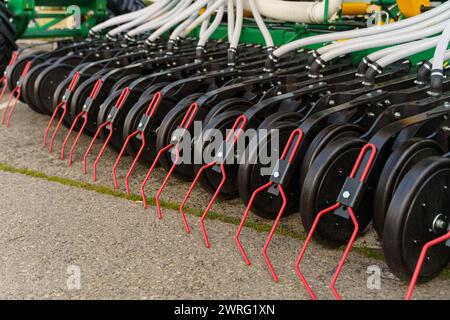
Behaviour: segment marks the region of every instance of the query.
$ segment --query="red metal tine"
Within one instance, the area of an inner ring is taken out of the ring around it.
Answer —
[[[49,146],[49,152],[53,152],[53,144],[56,137],[58,131],[62,124],[62,122],[67,112],[67,103],[68,95],[73,92],[74,89],[79,80],[80,74],[79,72],[76,72],[73,77],[69,85],[68,89],[65,93],[63,97],[61,102],[57,105],[47,126],[44,133],[43,146],[46,145],[49,132],[54,120],[62,107],[63,111],[59,121],[52,135],[51,140]]]
[[[125,179],[126,188],[129,195],[130,191],[128,181],[129,177],[135,166],[146,144],[144,132],[139,128],[127,137],[121,150],[112,168],[112,171],[115,189],[118,189],[117,168],[124,153],[126,149],[132,138],[133,138],[139,134],[141,134],[141,146],[134,160],[132,165],[129,170]],[[152,117],[159,104],[162,96],[160,92],[157,92],[153,97],[145,113],[146,117]]]
[[[184,216],[184,207],[188,199],[200,177],[203,172],[207,169],[216,165],[219,165],[222,176],[222,179],[219,185],[200,219],[200,224],[204,239],[206,247],[209,248],[210,244],[204,222],[209,211],[213,205],[225,183],[227,179],[224,162],[219,164],[217,160],[215,160],[208,164],[206,164],[200,168],[185,197],[180,207],[180,213]],[[235,145],[239,137],[245,128],[247,121],[247,120],[244,114],[237,118],[226,138],[225,145],[231,141],[230,147]],[[224,153],[223,158],[226,162],[226,156]],[[225,153],[226,149],[221,152]]]
[[[16,61],[18,57],[19,53],[18,51],[14,51],[8,65],[7,66],[5,70],[4,74],[0,79],[0,84],[3,84],[2,91],[1,89],[0,96],[0,101],[2,100],[8,86],[8,80],[6,74],[8,69],[11,68]]]
[[[174,148],[176,158],[165,178],[155,197],[158,216],[161,220],[162,214],[160,203],[160,197],[172,174],[179,162],[179,150],[178,146],[179,142],[175,142],[169,144],[158,152],[157,156],[154,161],[141,186],[141,193],[143,200],[144,208],[147,208],[147,203],[145,193],[145,186],[149,179],[153,170],[160,158],[163,153],[172,148]],[[198,107],[197,103],[192,103],[181,122],[179,128],[187,130],[189,129],[198,111]],[[190,234],[190,229],[185,216],[184,212],[181,213],[186,232]]]
[[[88,118],[89,109],[92,103],[95,99],[103,83],[102,79],[98,79],[95,84],[81,112],[76,116],[68,133],[64,141],[61,151],[61,159],[64,159],[64,155],[65,147],[76,124],[80,118],[83,118],[83,122],[81,127],[71,147],[69,155],[69,166],[73,165],[72,164],[73,154],[80,138],[87,124]]]
[[[317,299],[306,279],[300,269],[300,264],[316,229],[322,217],[327,214],[334,211],[343,205],[339,201],[337,203],[319,212],[313,224],[296,262],[295,267],[296,272],[312,299],[316,300]],[[334,295],[338,300],[342,299],[335,287],[336,283],[359,231],[359,225],[358,223],[352,207],[346,207],[350,217],[354,225],[354,230],[336,270],[331,283],[331,289]],[[357,173],[358,173],[362,162],[366,155],[370,155],[362,172],[359,176],[360,182],[365,182],[375,158],[377,151],[375,144],[367,143],[362,149],[348,178],[355,178]]]
[[[118,181],[116,171],[118,170],[116,170],[121,159],[125,151],[127,146],[132,138],[139,134],[140,132],[141,131],[137,130],[136,131],[129,135],[125,141],[123,146],[112,168],[112,171],[114,183],[114,188],[117,189],[118,189]]]
[[[283,201],[282,205],[276,218],[263,248],[262,252],[266,263],[271,273],[272,277],[275,282],[278,282],[278,277],[267,254],[267,250],[273,237],[280,220],[284,212],[285,208],[287,204],[287,199],[285,194],[283,185],[278,183],[278,188]],[[286,160],[286,157],[288,157],[288,162],[292,163],[297,152],[302,139],[303,133],[300,128],[293,130],[290,136],[281,156],[281,160]]]
[[[9,127],[11,118],[14,111],[21,95],[21,84],[23,79],[27,74],[31,66],[32,61],[29,61],[25,66],[19,79],[16,85],[16,86],[10,94],[2,116],[2,124],[4,123],[6,115],[10,106],[12,99],[14,96],[14,101],[11,106],[7,119],[6,123],[6,127]]]
[[[426,258],[427,253],[430,248],[437,245],[450,239],[450,231],[445,234],[437,238],[432,240],[425,244],[422,250],[420,255],[414,272],[407,293],[405,297],[405,300],[410,300],[412,296],[418,280],[424,261]]]
[[[141,128],[143,129],[138,129],[141,134],[141,146],[133,161],[131,166],[125,177],[125,181],[126,191],[129,196],[130,192],[129,179],[141,155],[145,148],[146,144],[145,133],[144,135],[145,128]],[[145,115],[149,117],[147,118],[152,118],[160,103],[161,97],[162,97],[160,91],[153,96],[153,97],[147,109]]]
[[[181,215],[185,216],[184,209],[185,206],[188,200],[190,195],[195,187],[195,186],[204,170],[205,170],[215,165],[216,165],[216,161],[214,161],[201,167],[194,179],[188,190],[182,203],[180,207],[180,211]],[[205,231],[202,230],[205,238],[206,247],[210,248],[209,247],[209,242],[207,237],[205,237]],[[201,223],[202,226],[204,230],[204,227],[202,223]],[[211,204],[212,200],[210,203]]]
[[[247,265],[250,265],[251,263],[239,239],[241,233],[248,215],[251,209],[251,207],[257,195],[264,190],[268,189],[271,185],[272,187],[273,182],[269,181],[269,182],[255,190],[250,199],[240,223],[236,234],[234,239],[235,239],[236,244],[240,251]]]
[[[103,129],[109,125],[109,133],[104,143],[103,144],[101,149],[94,162],[93,171],[93,180],[96,181],[97,173],[97,167],[100,160],[108,144],[111,139],[114,132],[114,124],[115,116],[111,113],[107,116],[107,120],[104,123],[100,125],[95,134],[85,154],[83,161],[83,171],[86,175],[87,160],[90,152],[98,136]],[[115,114],[121,109],[127,98],[129,94],[130,90],[127,86],[122,91],[114,107],[116,109]]]
[[[269,182],[255,190],[251,197],[240,223],[234,239],[236,244],[240,251],[247,265],[250,265],[251,263],[245,251],[239,238],[247,218],[255,199],[258,194],[272,186],[275,182],[269,181]],[[287,201],[284,190],[281,184],[276,184],[281,195],[283,202],[274,224],[270,232],[263,249],[263,255],[275,282],[278,282],[278,278],[267,254],[267,250],[274,234],[277,226],[285,209]],[[299,128],[292,132],[281,155],[280,160],[285,160],[287,159],[290,164],[294,159],[301,141],[303,133]],[[296,139],[294,144],[294,139]]]

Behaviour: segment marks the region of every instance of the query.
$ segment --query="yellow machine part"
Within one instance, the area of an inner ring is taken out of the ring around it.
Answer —
[[[366,2],[346,2],[342,3],[342,14],[345,15],[362,15],[366,14],[370,4]]]
[[[415,16],[421,14],[421,8],[422,6],[429,7],[430,5],[430,0],[397,0],[398,7],[401,13],[406,17],[410,17]]]

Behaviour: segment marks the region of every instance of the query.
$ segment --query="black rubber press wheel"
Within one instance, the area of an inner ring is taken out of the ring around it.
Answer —
[[[450,196],[449,192],[450,180],[450,159],[439,157],[430,157],[419,162],[406,174],[400,183],[393,197],[387,213],[383,234],[383,247],[386,261],[392,272],[401,279],[409,281],[417,263],[421,250],[426,243],[446,233],[450,219]],[[450,248],[443,243],[433,247],[429,250],[422,269],[419,280],[426,281],[440,273],[448,264],[450,260]],[[442,224],[438,226],[437,222],[441,220]]]
[[[433,156],[440,156],[443,152],[442,147],[436,142],[432,140],[420,138],[415,138],[406,141],[394,150],[389,157],[386,162],[381,173],[377,186],[375,194],[375,201],[373,225],[380,238],[382,239],[386,213],[393,195],[400,182],[408,171],[417,163],[423,159]]]
[[[291,133],[299,126],[295,122],[289,121],[281,121],[272,124],[266,128],[267,132],[259,132],[260,136],[253,139],[259,139],[257,144],[251,142],[247,148],[248,160],[239,166],[238,179],[238,186],[239,194],[244,204],[248,204],[252,195],[255,190],[268,182],[273,168],[274,163],[264,161],[262,155],[266,155],[271,159],[277,159],[281,154],[283,147],[287,142]],[[252,212],[261,217],[268,219],[274,219],[278,213],[282,204],[282,200],[281,196],[270,192],[266,189],[256,197],[252,207]],[[287,205],[283,214],[285,216],[294,213],[298,208],[298,191],[299,189],[298,164],[293,169],[293,175],[288,186],[284,188],[287,199]],[[279,141],[278,146],[272,145],[272,141]],[[273,129],[278,131],[271,131]]]
[[[302,222],[306,230],[310,230],[317,215],[320,211],[335,204],[344,183],[350,173],[361,150],[367,141],[357,138],[336,140],[325,147],[312,164],[305,177],[303,184],[300,200],[300,210]],[[353,221],[330,212],[329,214],[323,217],[319,224],[315,233],[315,238],[322,243],[333,247],[346,243],[349,239],[354,230]],[[366,189],[358,207],[353,208],[359,224],[359,233],[363,232],[371,220],[373,213],[373,185],[369,179],[368,182],[369,187]],[[370,178],[376,175],[377,168],[374,167]]]

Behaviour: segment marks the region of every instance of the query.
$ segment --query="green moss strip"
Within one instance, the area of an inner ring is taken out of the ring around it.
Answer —
[[[25,175],[69,186],[96,192],[102,194],[109,195],[114,197],[137,202],[142,200],[141,195],[131,194],[129,197],[126,193],[112,189],[106,186],[96,185],[56,176],[51,176],[38,171],[24,168],[19,168],[13,167],[4,163],[0,162],[0,171]],[[216,220],[221,222],[235,225],[239,225],[240,219],[220,213],[211,210],[207,217],[208,220]],[[352,250],[364,256],[378,260],[384,260],[383,253],[378,250],[366,247],[356,247]],[[276,234],[285,236],[300,240],[305,240],[306,236],[302,233],[294,232],[280,226],[276,229]],[[259,232],[269,232],[272,226],[265,223],[247,221],[244,226]],[[160,201],[161,207],[166,209],[179,210],[180,204],[168,201]],[[199,210],[192,208],[185,208],[185,212],[195,216],[199,217],[204,213]],[[446,269],[441,273],[440,278],[450,279],[450,270]],[[147,203],[152,206],[156,205],[155,198],[147,198]]]

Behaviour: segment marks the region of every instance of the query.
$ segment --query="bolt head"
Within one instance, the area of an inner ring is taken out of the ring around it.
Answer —
[[[275,171],[277,172],[274,172],[273,176],[276,178],[280,177],[279,176],[279,172]]]
[[[350,192],[348,191],[344,191],[343,193],[343,197],[344,199],[348,199],[350,196]]]

